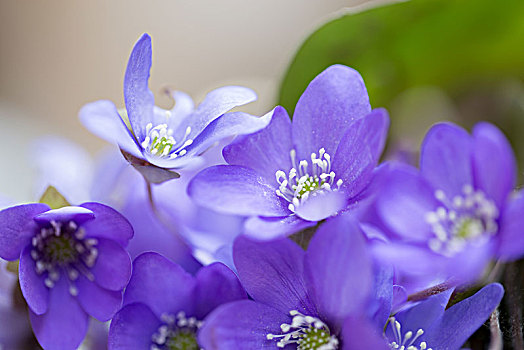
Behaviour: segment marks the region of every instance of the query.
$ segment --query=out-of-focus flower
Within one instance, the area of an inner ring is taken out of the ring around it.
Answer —
[[[109,336],[109,349],[186,349],[197,350],[203,347],[197,342],[197,333],[205,317],[218,306],[235,300],[246,299],[247,295],[233,272],[221,263],[215,263],[202,268],[194,278],[178,265],[156,253],[144,253],[135,259],[133,266],[133,274],[124,296],[124,306],[115,316],[112,321]]]
[[[45,349],[74,349],[80,344],[86,333],[90,315],[101,321],[107,321],[118,311],[122,302],[122,291],[131,276],[131,263],[129,255],[124,248],[133,235],[132,227],[123,216],[111,208],[98,203],[85,203],[80,206],[71,206],[51,210],[47,204],[38,203],[17,206],[5,209],[0,212],[0,220],[3,224],[0,230],[0,257],[9,260],[19,259],[19,277],[21,290],[28,305],[32,327],[39,342]]]
[[[132,51],[125,74],[124,87],[125,110],[119,112],[111,101],[103,100],[85,105],[80,112],[80,118],[85,127],[98,136],[118,145],[123,151],[126,158],[149,182],[158,183],[177,177],[178,173],[164,169],[180,169],[190,165],[198,160],[198,156],[219,140],[234,135],[253,133],[268,125],[271,115],[260,118],[239,112],[225,113],[238,106],[254,101],[256,97],[255,93],[247,88],[235,86],[222,87],[209,93],[201,104],[195,108],[192,99],[183,92],[172,92],[176,103],[173,109],[165,110],[155,106],[153,94],[148,87],[148,82],[152,60],[151,37],[145,33],[138,41]]]
[[[524,224],[524,197],[522,191],[512,196],[516,178],[516,166],[512,149],[503,134],[493,125],[486,123],[477,123],[471,136],[460,127],[445,122],[434,126],[428,133],[422,145],[420,171],[408,165],[399,164],[392,166],[385,177],[375,205],[377,225],[381,227],[389,241],[384,244],[377,244],[375,251],[378,257],[393,263],[402,275],[415,279],[429,277],[444,280],[452,278],[459,282],[470,281],[477,278],[491,259],[509,260],[521,257],[524,253],[524,236],[521,229]]]
[[[435,295],[411,307],[396,314],[390,318],[386,330],[386,335],[391,349],[435,350],[439,349],[458,350],[475,331],[486,321],[501,301],[504,291],[503,287],[499,284],[489,284],[472,296],[446,309],[452,290]]]
[[[250,216],[245,226],[247,233],[262,239],[269,239],[314,225],[321,220],[334,215],[356,203],[371,180],[373,171],[383,150],[389,123],[388,115],[384,109],[371,109],[363,80],[355,70],[344,66],[336,65],[327,69],[316,77],[307,88],[297,104],[292,123],[284,108],[278,107],[274,110],[273,119],[268,127],[254,134],[241,137],[224,149],[223,154],[229,165],[211,167],[204,170],[193,179],[188,188],[190,195],[199,204],[221,212]]]
[[[305,252],[290,240],[284,239],[268,242],[255,242],[243,237],[238,238],[234,246],[234,259],[240,280],[253,300],[237,301],[220,307],[207,318],[199,335],[200,344],[206,349],[322,349],[326,350],[345,349],[387,349],[380,327],[376,327],[371,314],[377,310],[373,303],[375,292],[372,261],[368,253],[365,240],[357,224],[345,215],[329,220],[321,226]],[[379,323],[385,324],[390,311],[385,309],[385,315]],[[389,283],[382,284],[384,289],[392,289],[391,279]]]

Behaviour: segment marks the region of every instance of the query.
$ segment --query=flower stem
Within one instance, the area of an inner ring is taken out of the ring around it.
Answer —
[[[505,278],[506,300],[507,310],[509,314],[509,319],[511,327],[512,343],[513,349],[520,350],[524,350],[524,344],[522,328],[522,312],[521,305],[522,299],[520,291],[521,286],[517,284],[521,281],[520,277],[518,273],[519,271],[517,263],[511,263],[506,266],[504,280]]]
[[[502,331],[501,333],[499,318],[499,312],[497,307],[490,316],[490,326],[491,338],[488,350],[502,350],[503,346]]]

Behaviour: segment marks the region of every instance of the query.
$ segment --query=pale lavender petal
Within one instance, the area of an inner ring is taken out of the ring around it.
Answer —
[[[317,224],[316,222],[306,221],[295,215],[290,215],[283,217],[251,217],[246,220],[244,228],[245,230],[245,234],[250,237],[257,240],[271,240],[289,235],[300,231],[306,228],[314,226]]]
[[[144,303],[160,318],[163,313],[170,313],[175,314],[182,310],[189,315],[194,314],[194,303],[195,297],[194,292],[196,283],[193,277],[182,269],[180,266],[170,261],[157,253],[150,252],[142,254],[135,259],[133,263],[133,274],[125,292],[124,299],[124,306],[136,302]]]
[[[469,134],[463,129],[451,123],[439,123],[432,127],[428,132],[421,147],[420,169],[422,174],[436,190],[443,190],[449,198],[462,194],[463,189],[465,185],[473,185],[472,160],[473,141]]]
[[[90,210],[86,208],[79,206],[68,206],[60,208],[49,210],[35,216],[34,221],[40,224],[48,224],[53,221],[58,222],[64,222],[73,221],[78,224],[81,225],[95,218],[94,213]]]
[[[118,146],[136,157],[142,157],[142,148],[136,143],[135,139],[122,119],[115,105],[111,101],[105,100],[101,100],[95,102],[89,103],[83,106],[79,113],[79,117],[82,124],[91,132],[97,136],[109,142]]]
[[[269,305],[286,314],[293,309],[314,316],[316,312],[311,302],[307,290],[306,283],[303,276],[303,262],[304,252],[299,246],[287,239],[283,239],[271,242],[256,242],[241,236],[234,243],[234,261],[238,271],[239,278],[249,294],[255,301]]]
[[[267,334],[281,334],[280,324],[289,322],[290,318],[285,314],[269,306],[247,300],[226,304],[220,307],[209,315],[199,332],[198,337],[199,345],[207,350],[238,349],[277,349],[277,340],[267,340]]]
[[[50,294],[48,311],[42,315],[37,315],[30,310],[30,319],[34,333],[40,344],[45,349],[76,349],[81,343],[87,332],[89,317],[80,306],[75,298],[69,293],[69,289],[66,281],[67,278],[62,277],[51,290]]]
[[[129,241],[133,236],[133,228],[126,218],[121,214],[112,208],[103,204],[92,202],[81,204],[81,207],[85,208],[93,212],[95,216],[95,220],[87,222],[82,225],[86,232],[86,236],[97,238],[107,238],[119,243],[121,246],[126,247]]]
[[[32,246],[28,245],[23,251],[20,257],[19,273],[20,287],[24,297],[30,309],[36,314],[40,315],[46,312],[48,308],[49,294],[49,290],[44,283],[44,276],[36,274],[36,265],[31,255]]]
[[[397,235],[412,241],[425,242],[433,236],[431,225],[426,220],[428,213],[435,211],[439,204],[435,197],[433,189],[415,168],[407,165],[399,165],[396,168],[391,170],[387,175],[386,184],[378,194],[376,206],[379,215],[385,225]]]
[[[208,168],[202,171],[194,177],[188,186],[188,193],[197,204],[226,214],[244,215],[249,216],[253,215],[270,216],[286,216],[290,213],[285,204],[283,199],[277,196],[275,188],[264,178],[251,169],[238,166],[221,165]]]
[[[343,215],[329,220],[318,229],[307,250],[305,260],[305,273],[308,289],[317,307],[319,314],[340,327],[344,319],[352,313],[363,311],[371,295],[373,279],[372,261],[366,246],[366,241],[356,221],[348,215]]]
[[[359,73],[351,68],[340,65],[333,65],[325,70],[313,79],[297,103],[293,118],[293,140],[297,148],[297,152],[301,159],[308,159],[311,153],[317,152],[323,147],[330,156],[334,154],[343,135],[352,122],[368,114],[371,110],[367,93],[364,83]]]
[[[37,203],[33,204],[29,204],[12,207],[0,211],[0,221],[2,224],[0,227],[0,257],[7,260],[14,260],[18,259],[25,245],[29,244],[31,239],[36,233],[38,228],[33,221],[33,217],[50,209],[46,204]]]
[[[196,311],[195,316],[200,319],[204,319],[210,312],[220,305],[229,302],[237,300],[246,299],[247,295],[234,272],[221,263],[214,263],[200,269],[196,276]]]
[[[127,251],[118,244],[115,241],[103,238],[98,238],[98,243],[96,247],[98,250],[98,256],[94,266],[90,269],[95,278],[95,282],[101,287],[109,290],[118,291],[122,290],[127,284],[131,275],[131,260]]]
[[[134,303],[124,307],[116,314],[111,323],[108,340],[108,350],[115,350],[142,349],[150,349],[152,342],[152,336],[163,323],[155,315],[148,306],[140,303]]]
[[[175,106],[170,110],[171,114],[168,120],[168,124],[170,129],[175,130],[181,125],[187,124],[187,119],[191,114],[193,112],[195,107],[193,99],[186,93],[181,91],[171,91],[170,94],[175,101]]]
[[[348,204],[346,194],[341,190],[339,191],[318,191],[311,193],[307,200],[302,204],[295,208],[295,214],[306,221],[314,222],[322,220],[335,215],[347,207]]]
[[[488,319],[490,315],[500,302],[504,293],[503,287],[499,283],[494,283],[483,288],[474,295],[449,308],[445,313],[438,327],[432,328],[427,337],[427,344],[435,349],[459,349],[468,338]]]
[[[124,98],[129,121],[136,136],[139,142],[143,141],[146,136],[146,125],[151,122],[156,125],[160,123],[155,123],[153,110],[154,106],[154,97],[148,86],[148,83],[152,61],[151,37],[147,34],[143,34],[134,47],[129,59],[124,80]]]
[[[90,281],[81,274],[78,279],[74,283],[78,291],[77,299],[85,312],[102,322],[109,321],[121,307],[122,301],[122,291],[111,291],[100,287],[95,283]]]
[[[287,173],[292,167],[290,155],[290,151],[293,147],[291,137],[291,121],[286,111],[283,107],[275,107],[271,122],[267,127],[256,133],[238,138],[223,150],[224,157],[228,164],[233,165],[239,165],[253,169],[263,176],[277,187],[278,185],[275,174],[279,169]]]
[[[482,190],[490,199],[494,200],[499,208],[503,207],[508,196],[515,186],[517,170],[516,160],[511,147],[507,139],[501,131],[493,125],[489,123],[478,123],[473,130],[473,161],[475,188]]]
[[[523,232],[524,224],[524,190],[521,190],[512,198],[502,214],[500,230],[498,234],[498,250],[497,255],[504,260],[513,260],[518,259],[524,255],[524,236]]]

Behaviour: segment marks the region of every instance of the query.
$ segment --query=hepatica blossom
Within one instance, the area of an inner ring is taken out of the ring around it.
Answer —
[[[151,182],[162,182],[171,178],[178,177],[176,173],[164,171],[160,168],[180,169],[198,160],[198,156],[217,141],[229,136],[255,132],[268,125],[271,115],[259,118],[239,112],[224,114],[234,108],[256,100],[255,92],[247,88],[235,86],[222,87],[209,93],[201,104],[195,108],[192,100],[187,94],[177,91],[171,94],[177,102],[172,110],[165,110],[154,105],[154,97],[148,86],[152,58],[151,37],[145,33],[137,42],[130,56],[125,75],[124,84],[125,110],[118,111],[113,102],[102,100],[88,104],[82,108],[79,115],[82,122],[91,132],[119,146],[128,160]]]
[[[268,127],[254,134],[241,137],[224,149],[223,154],[229,165],[211,167],[198,174],[189,185],[188,191],[198,204],[227,213],[251,216],[246,225],[247,232],[266,239],[314,225],[318,221],[334,215],[355,203],[370,181],[384,145],[389,123],[386,111],[382,109],[371,110],[363,80],[355,70],[341,65],[330,66],[311,82],[298,102],[291,122],[285,110],[281,107],[275,108],[271,122]]]
[[[130,278],[131,270],[131,262],[128,254],[124,248],[133,234],[133,230],[125,218],[109,207],[96,203],[85,203],[79,206],[71,206],[52,210],[45,204],[38,203],[17,206],[5,209],[0,212],[0,257],[7,260],[19,260],[19,277],[21,290],[28,305],[31,323],[37,339],[45,349],[72,349],[77,347],[85,336],[90,315],[101,321],[109,321],[120,307],[122,300],[122,291]]]
[[[215,263],[204,267],[193,277],[176,264],[156,253],[144,253],[135,259],[133,266],[133,274],[124,296],[124,306],[112,320],[109,337],[109,349],[149,349],[153,350],[172,349],[198,350],[202,348],[197,339],[197,334],[206,316],[219,305],[236,300],[243,299],[247,297],[245,292],[234,273],[221,263]]]
[[[508,141],[496,127],[487,123],[479,123],[475,127],[471,136],[461,128],[452,124],[442,123],[435,126],[429,131],[422,145],[420,164],[420,171],[410,166],[395,166],[389,174],[377,201],[378,214],[391,241],[387,244],[381,244],[377,249],[377,255],[394,262],[403,273],[448,278],[453,277],[461,281],[477,278],[490,259],[499,258],[507,261],[518,258],[524,254],[524,242],[521,229],[523,224],[524,200],[522,193],[513,194],[516,178],[516,168],[514,156]]]

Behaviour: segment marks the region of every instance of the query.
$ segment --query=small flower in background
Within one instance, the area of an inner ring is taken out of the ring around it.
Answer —
[[[420,171],[408,165],[393,164],[383,181],[384,186],[379,192],[376,204],[376,225],[382,228],[389,241],[384,244],[376,244],[376,256],[393,263],[402,274],[413,279],[429,277],[440,281],[452,278],[458,283],[477,279],[492,259],[512,260],[524,255],[524,241],[521,237],[523,221],[524,199],[522,193],[513,194],[516,180],[516,166],[512,149],[503,134],[493,125],[481,122],[475,126],[471,135],[461,128],[452,124],[442,123],[434,126],[428,133],[423,143],[421,152]]]
[[[223,154],[229,165],[211,167],[198,174],[189,185],[188,191],[198,204],[225,213],[250,216],[245,226],[246,232],[261,239],[270,239],[314,225],[319,221],[336,214],[355,204],[371,180],[373,171],[383,150],[389,123],[387,112],[382,109],[371,110],[363,80],[357,72],[345,66],[335,65],[325,70],[312,81],[298,102],[291,122],[287,113],[281,106],[274,110],[273,119],[268,127],[254,134],[240,137],[224,149]]]
[[[240,236],[234,244],[234,259],[240,280],[253,300],[237,301],[221,306],[208,317],[202,328],[199,337],[200,343],[206,350],[223,349],[272,349],[283,348],[298,349],[322,349],[327,350],[360,348],[387,349],[381,335],[381,329],[376,324],[384,325],[390,310],[377,311],[377,287],[385,289],[383,294],[392,289],[391,279],[388,283],[376,283],[371,258],[368,253],[365,240],[356,222],[344,215],[330,220],[320,227],[310,244],[306,253],[289,239],[266,242],[256,242]]]
[[[74,349],[80,344],[86,333],[90,315],[101,321],[110,320],[120,307],[122,300],[122,291],[131,276],[131,263],[129,255],[124,248],[133,235],[132,227],[123,216],[111,208],[98,203],[85,203],[79,206],[70,206],[54,209],[43,203],[16,206],[0,211],[0,222],[4,223],[0,231],[0,257],[7,260],[19,260],[19,277],[21,290],[28,305],[33,330],[40,344],[46,349]]]
[[[145,33],[138,41],[132,51],[125,74],[124,87],[125,110],[119,112],[111,101],[103,100],[87,104],[81,110],[79,116],[85,127],[98,136],[118,145],[123,152],[126,159],[151,183],[160,183],[180,176],[175,172],[164,169],[180,169],[191,165],[199,160],[199,156],[216,142],[229,136],[253,133],[267,126],[270,120],[270,114],[260,118],[239,112],[224,114],[234,108],[256,100],[256,95],[251,89],[235,86],[223,87],[210,92],[199,106],[195,108],[192,100],[186,93],[176,91],[172,93],[176,103],[172,110],[164,110],[154,105],[154,97],[148,86],[152,58],[151,37]]]
[[[214,263],[203,268],[193,277],[176,264],[156,253],[143,253],[133,262],[133,274],[124,295],[124,306],[115,316],[112,321],[109,336],[109,349],[180,349],[197,350],[203,347],[197,340],[197,334],[206,316],[218,306],[235,300],[246,299],[247,295],[233,272],[222,263]]]

